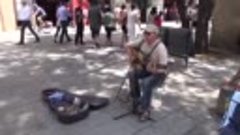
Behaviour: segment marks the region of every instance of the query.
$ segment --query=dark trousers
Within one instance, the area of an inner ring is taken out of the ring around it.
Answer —
[[[234,128],[230,123],[229,125],[220,129],[219,134],[220,135],[239,135],[240,132]]]
[[[115,29],[111,27],[105,27],[106,34],[106,38],[109,40],[111,40],[112,35],[112,31]]]
[[[133,110],[134,112],[139,105],[144,110],[148,110],[150,107],[152,96],[153,89],[159,84],[162,84],[164,81],[166,77],[166,74],[153,74],[145,70],[134,70],[130,71],[128,75],[129,75],[130,85],[131,95],[133,99]],[[141,86],[140,83],[139,83],[141,80]]]
[[[54,41],[56,44],[58,37],[58,36],[61,30],[61,25],[57,25],[59,26],[56,26],[56,31],[54,35]],[[64,35],[67,39],[68,38],[66,34]]]
[[[83,35],[84,27],[83,23],[78,23],[77,26],[75,37],[75,44],[77,44],[79,40],[80,37],[80,43],[83,44]]]
[[[32,26],[30,21],[21,21],[21,26],[20,39],[20,43],[23,44],[24,44],[25,36],[25,30],[27,27],[30,31],[35,37],[36,41],[39,41],[40,39],[36,32],[33,30]]]
[[[56,43],[58,35],[61,29],[61,26],[59,25],[56,26],[56,31],[54,35],[54,40]]]
[[[67,25],[68,27],[69,22],[67,21],[62,21],[60,22],[62,31],[61,32],[60,39],[60,43],[64,42],[63,41],[64,35],[65,35],[68,41],[71,41],[71,39],[69,35],[68,34]]]
[[[96,27],[90,26],[92,38],[94,41],[97,48],[99,48],[100,47],[98,38],[100,33],[100,27]]]
[[[97,27],[92,27],[90,26],[91,31],[91,35],[94,40],[96,37],[99,37],[100,30],[100,26],[99,28]]]
[[[123,34],[126,35],[127,35],[127,28],[126,24],[125,24],[121,26]]]

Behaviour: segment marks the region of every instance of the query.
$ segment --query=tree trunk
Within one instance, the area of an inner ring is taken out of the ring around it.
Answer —
[[[213,1],[211,0],[200,0],[198,12],[198,18],[196,32],[196,38],[195,45],[197,54],[198,53],[206,53],[208,51],[209,45],[208,27],[208,23],[210,18],[212,14],[213,5]]]

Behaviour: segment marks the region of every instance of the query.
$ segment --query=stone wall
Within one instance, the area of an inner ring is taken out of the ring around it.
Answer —
[[[15,9],[15,5],[14,0],[0,0],[0,31],[11,31],[16,29],[16,22]]]
[[[215,4],[216,2],[215,8],[213,14],[213,24],[211,45],[215,47],[216,47],[233,51],[237,51],[240,52],[239,42],[240,38],[240,0],[216,0]]]

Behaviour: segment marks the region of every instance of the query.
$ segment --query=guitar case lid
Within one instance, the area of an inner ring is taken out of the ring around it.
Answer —
[[[107,106],[108,104],[109,106],[109,100],[108,98],[95,96],[89,95],[83,95],[79,96],[80,98],[89,104],[90,108],[90,110],[98,110]]]

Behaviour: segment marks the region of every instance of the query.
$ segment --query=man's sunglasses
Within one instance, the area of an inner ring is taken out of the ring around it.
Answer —
[[[152,33],[146,31],[145,30],[144,35],[148,36]]]

